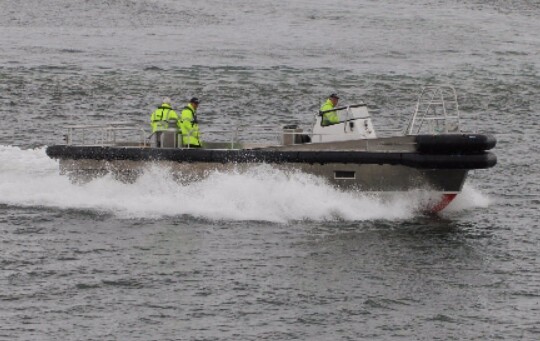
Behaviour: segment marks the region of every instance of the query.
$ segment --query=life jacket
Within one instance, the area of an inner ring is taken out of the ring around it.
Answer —
[[[182,136],[182,142],[184,146],[188,146],[199,147],[201,146],[198,123],[197,121],[196,110],[189,103],[188,106],[184,107],[181,113],[180,121],[180,125]]]
[[[322,119],[321,124],[322,126],[326,126],[334,124],[339,123],[339,117],[336,111],[329,111],[327,112],[322,114]],[[333,102],[329,99],[321,106],[320,111],[322,112],[333,109],[334,107]]]
[[[174,119],[178,120],[178,117],[176,113],[169,104],[164,103],[154,111],[151,116],[151,122],[152,132],[168,129],[168,122],[170,119]]]

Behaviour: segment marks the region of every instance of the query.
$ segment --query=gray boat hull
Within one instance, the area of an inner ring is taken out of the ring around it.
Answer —
[[[446,193],[456,193],[461,191],[468,172],[466,169],[423,169],[410,167],[402,165],[378,164],[330,163],[321,164],[309,163],[276,163],[271,166],[282,171],[299,172],[318,176],[329,183],[345,189],[356,189],[364,191],[387,191],[391,192],[404,191],[415,189],[423,189]],[[127,182],[133,182],[150,167],[156,166],[165,168],[176,180],[185,182],[203,179],[214,171],[227,172],[244,172],[262,163],[229,163],[207,162],[180,162],[160,160],[156,161],[144,161],[124,160],[60,159],[60,173],[67,175],[74,181],[85,182],[109,173],[119,180]]]

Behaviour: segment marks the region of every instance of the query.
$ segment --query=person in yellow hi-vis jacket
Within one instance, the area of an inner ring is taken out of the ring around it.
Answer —
[[[180,129],[182,134],[182,138],[183,146],[191,148],[200,148],[202,144],[200,139],[199,132],[199,128],[196,114],[199,103],[199,99],[195,97],[192,97],[187,106],[182,109],[180,119],[178,125]]]
[[[159,131],[166,130],[168,127],[168,120],[178,120],[178,116],[176,112],[171,108],[171,102],[170,98],[166,97],[162,100],[162,104],[151,114],[151,125],[152,133]]]
[[[335,108],[338,102],[339,98],[336,94],[331,94],[324,104],[321,106],[320,111],[321,112],[328,111],[326,112],[322,114],[322,120],[321,124],[322,126],[326,126],[334,124],[339,123],[339,117],[336,111],[329,111],[328,110]]]

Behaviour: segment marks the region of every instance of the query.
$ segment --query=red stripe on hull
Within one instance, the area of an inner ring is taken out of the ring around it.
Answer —
[[[456,193],[452,194],[443,194],[439,202],[429,208],[429,212],[433,213],[437,213],[444,209],[445,208],[454,200],[457,195]]]

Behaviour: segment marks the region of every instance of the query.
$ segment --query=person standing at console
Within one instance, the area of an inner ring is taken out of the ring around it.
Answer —
[[[187,106],[182,109],[180,120],[178,124],[182,134],[182,139],[183,145],[192,148],[201,148],[201,142],[199,134],[199,128],[197,118],[197,110],[199,103],[199,99],[195,97],[192,97]]]
[[[169,120],[178,120],[178,116],[176,112],[172,109],[171,104],[171,99],[168,97],[164,97],[162,103],[157,109],[152,112],[151,117],[151,125],[152,133],[168,129]]]
[[[329,97],[323,105],[321,106],[320,111],[322,114],[322,120],[321,124],[322,126],[326,126],[334,124],[339,123],[339,117],[336,111],[328,111],[336,107],[339,100],[339,97],[334,93],[329,96]]]

